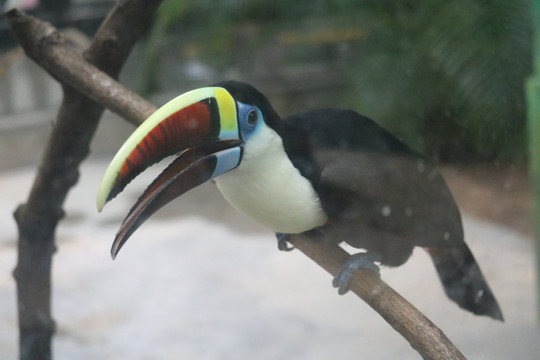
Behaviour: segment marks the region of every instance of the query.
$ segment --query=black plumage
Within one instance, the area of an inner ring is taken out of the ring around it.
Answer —
[[[303,112],[281,119],[264,95],[249,85],[232,80],[215,85],[223,87],[238,101],[259,107],[266,123],[281,136],[286,153],[296,168],[308,179],[319,196],[321,204],[328,218],[328,223],[314,230],[329,239],[341,242],[377,255],[383,265],[398,266],[406,262],[415,246],[425,248],[431,256],[447,295],[461,307],[476,314],[489,316],[502,320],[502,313],[470,250],[465,243],[460,212],[443,178],[434,165],[370,119],[348,110],[326,109]]]

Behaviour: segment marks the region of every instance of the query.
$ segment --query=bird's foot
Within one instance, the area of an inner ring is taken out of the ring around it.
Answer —
[[[338,288],[338,293],[342,295],[349,291],[348,285],[350,280],[355,271],[361,268],[367,269],[373,271],[380,277],[380,271],[379,266],[374,263],[377,262],[381,262],[381,257],[379,254],[370,252],[364,252],[351,255],[335,276],[332,283],[333,287]]]
[[[289,234],[277,233],[276,232],[276,237],[278,241],[278,249],[281,251],[290,251],[294,249],[294,246],[289,245],[288,241],[287,243],[288,235]]]

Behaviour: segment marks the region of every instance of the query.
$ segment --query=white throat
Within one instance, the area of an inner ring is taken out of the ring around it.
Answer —
[[[216,184],[226,200],[235,208],[257,222],[275,232],[284,233],[300,233],[322,225],[326,222],[327,218],[320,204],[319,199],[310,182],[294,167],[285,153],[281,138],[276,132],[264,124],[246,143],[241,164],[236,168],[215,178]]]

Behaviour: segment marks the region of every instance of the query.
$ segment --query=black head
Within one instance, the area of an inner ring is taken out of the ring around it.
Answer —
[[[227,80],[218,83],[212,86],[225,88],[230,93],[235,100],[243,103],[257,106],[261,111],[266,124],[277,132],[281,134],[284,124],[281,119],[268,100],[263,94],[254,87],[246,83],[233,80]]]
[[[257,106],[261,110],[266,124],[281,136],[285,151],[295,167],[300,171],[302,175],[310,180],[316,189],[318,180],[316,175],[317,171],[314,166],[314,162],[311,153],[311,145],[309,141],[309,136],[305,133],[305,129],[301,129],[284,122],[273,108],[268,99],[260,92],[251,85],[233,80],[219,82],[215,86],[222,87],[228,91],[236,101]]]

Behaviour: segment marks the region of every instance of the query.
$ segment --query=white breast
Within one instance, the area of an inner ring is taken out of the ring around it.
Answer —
[[[264,124],[249,140],[245,146],[241,164],[235,169],[215,178],[215,182],[226,200],[235,208],[257,222],[275,232],[286,233],[300,233],[322,225],[326,222],[327,218],[320,204],[319,198],[308,180],[302,176],[289,160],[284,150],[281,138],[271,129]]]

